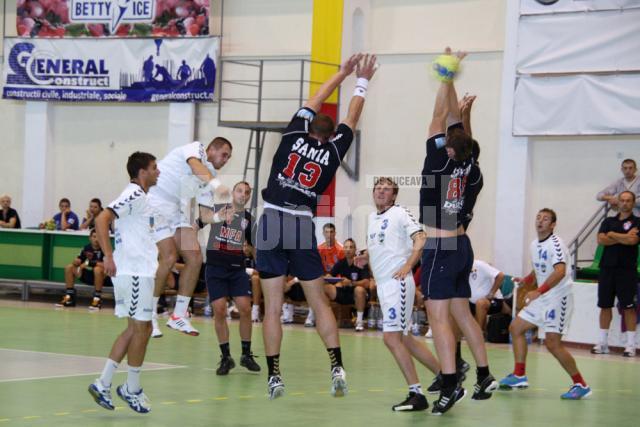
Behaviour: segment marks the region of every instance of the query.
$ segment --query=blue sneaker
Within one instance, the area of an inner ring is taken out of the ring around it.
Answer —
[[[97,404],[106,409],[110,410],[114,410],[114,406],[112,401],[110,388],[105,388],[99,379],[95,379],[97,380],[89,386],[88,391],[91,395]]]
[[[139,413],[146,413],[150,412],[151,408],[147,397],[141,389],[136,393],[130,393],[127,388],[127,384],[124,384],[116,388],[118,396],[122,398],[128,405],[131,409]]]
[[[592,394],[592,390],[587,385],[586,387],[579,384],[574,384],[569,391],[561,395],[561,399],[568,400],[578,400],[586,398]]]
[[[499,387],[501,390],[522,389],[529,387],[527,376],[517,376],[512,373],[503,378],[499,383]]]

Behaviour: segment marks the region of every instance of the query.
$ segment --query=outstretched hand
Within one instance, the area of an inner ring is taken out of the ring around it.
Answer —
[[[374,55],[365,54],[361,62],[359,61],[356,66],[356,76],[359,78],[364,78],[370,80],[376,72],[378,65],[376,61],[377,57]]]
[[[466,93],[459,101],[458,105],[460,110],[461,114],[469,113],[476,98],[475,94],[470,96]]]
[[[455,56],[459,61],[461,61],[467,56],[467,52],[463,51],[458,51],[454,54],[452,50],[449,46],[447,46],[444,51],[444,54],[447,55]]]
[[[359,53],[353,55],[346,60],[341,66],[340,71],[346,75],[351,75],[356,68],[356,67],[359,63],[363,55]]]

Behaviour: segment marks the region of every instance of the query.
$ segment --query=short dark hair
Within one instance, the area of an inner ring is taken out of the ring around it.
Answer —
[[[638,168],[637,167],[635,160],[628,158],[624,160],[623,160],[621,164],[622,165],[624,165],[626,163],[632,163],[634,167],[634,168]]]
[[[69,204],[70,207],[71,205],[71,203],[69,199],[67,198],[62,198],[61,200],[60,198],[59,205],[63,203],[65,203]]]
[[[457,161],[464,161],[471,157],[473,149],[473,140],[467,133],[460,129],[452,129],[447,132],[445,146],[453,149],[455,154],[453,158]]]
[[[223,137],[216,137],[208,144],[207,149],[208,150],[213,147],[213,148],[217,150],[221,148],[226,145],[228,145],[231,150],[233,149],[231,142],[227,139]]]
[[[94,198],[90,200],[90,203],[96,203],[102,210],[102,203],[100,199],[98,198]]]
[[[557,221],[557,216],[554,210],[553,210],[549,208],[543,208],[537,213],[548,213],[551,217],[552,223],[556,223]]]
[[[311,123],[311,133],[315,134],[324,139],[328,139],[333,134],[335,129],[335,125],[334,121],[330,116],[320,113],[315,116]]]
[[[347,244],[345,243],[349,242],[353,243],[354,247],[358,248],[357,247],[357,245],[354,239],[350,238],[347,238],[344,242],[343,244]]]
[[[137,151],[130,155],[127,162],[127,171],[131,180],[137,178],[140,170],[148,168],[151,163],[157,159],[151,154],[145,152],[141,152]]]
[[[335,231],[336,228],[334,224],[332,223],[327,223],[323,225],[323,230],[327,229],[331,229]]]
[[[92,227],[90,230],[90,236],[96,233],[97,232],[95,227]]]
[[[633,199],[633,202],[635,202],[636,198],[636,194],[629,190],[625,190],[618,194],[618,198],[623,194],[627,193],[631,195]]]
[[[399,187],[398,185],[392,178],[388,177],[377,177],[379,178],[375,178],[373,191],[375,191],[375,187],[379,184],[383,183],[387,183],[392,186],[394,195],[397,195],[399,191]]]
[[[481,150],[480,147],[479,143],[474,139],[472,139],[472,157],[476,160],[474,161],[478,162]]]
[[[240,181],[233,185],[232,191],[235,190],[238,185],[242,185],[243,184],[247,186],[250,190],[252,189],[250,184],[246,181]]]

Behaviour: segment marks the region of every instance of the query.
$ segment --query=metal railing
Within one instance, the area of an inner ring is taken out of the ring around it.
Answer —
[[[596,228],[608,214],[610,209],[608,203],[603,203],[594,213],[571,241],[569,244],[570,255],[573,260],[573,269],[572,273],[574,281],[576,279],[578,264],[582,262],[592,262],[594,258],[580,259],[579,254],[580,249]]]

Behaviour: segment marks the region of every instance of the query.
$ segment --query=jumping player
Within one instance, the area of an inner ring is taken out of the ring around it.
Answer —
[[[545,333],[545,345],[572,379],[573,383],[569,391],[561,395],[562,399],[578,400],[591,395],[591,390],[584,380],[577,368],[575,360],[562,344],[562,334],[567,331],[572,307],[571,280],[571,269],[569,253],[562,239],[553,233],[557,218],[553,210],[545,208],[538,212],[535,222],[538,237],[530,245],[531,258],[534,269],[525,279],[516,279],[517,282],[535,281],[538,285],[537,290],[528,292],[525,298],[525,306],[511,324],[509,329],[512,337],[515,367],[513,372],[500,381],[500,389],[512,389],[529,387],[525,369],[527,346],[525,332],[536,327],[543,329]]]
[[[110,389],[113,375],[122,359],[127,355],[128,375],[126,383],[117,387],[117,394],[127,403],[130,408],[139,413],[146,413],[150,411],[149,402],[140,385],[140,373],[151,331],[154,278],[158,264],[157,259],[158,254],[153,235],[153,217],[146,198],[150,187],[156,184],[159,173],[155,159],[151,154],[137,152],[128,157],[127,168],[131,182],[120,195],[96,219],[96,228],[99,242],[104,254],[104,265],[105,273],[113,278],[115,302],[115,315],[119,317],[127,317],[128,326],[115,340],[101,376],[89,388],[89,392],[100,406],[110,410],[114,410]],[[110,224],[115,220],[115,251],[113,251],[109,235]]]
[[[468,302],[470,295],[469,276],[473,263],[473,252],[470,241],[464,232],[469,220],[467,216],[473,209],[468,202],[474,203],[480,190],[481,174],[472,157],[472,138],[460,127],[460,112],[453,82],[442,82],[438,91],[426,146],[427,153],[422,171],[423,183],[420,193],[420,222],[425,225],[428,238],[422,256],[421,286],[438,356],[442,370],[442,385],[439,398],[434,404],[432,413],[440,415],[448,410],[467,394],[456,377],[456,339],[450,318],[452,317],[466,338],[477,364],[477,380],[472,398],[476,400],[488,399],[498,385],[489,371],[487,356],[482,332],[470,312]],[[457,53],[458,61],[462,60],[466,54]],[[444,53],[451,55],[451,51],[448,47]],[[452,124],[447,128],[447,122]]]
[[[213,206],[213,193],[221,194],[227,191],[215,176],[217,171],[225,165],[231,156],[232,146],[226,138],[216,137],[205,149],[203,144],[197,141],[174,149],[163,159],[159,162],[159,168],[162,172],[157,184],[150,192],[149,202],[156,212],[155,225],[155,236],[159,253],[159,263],[155,281],[154,302],[153,337],[161,337],[162,333],[158,327],[156,309],[158,301],[164,289],[167,277],[179,255],[184,261],[185,266],[180,275],[178,293],[174,310],[167,323],[168,327],[196,337],[200,333],[192,326],[187,316],[188,306],[199,277],[202,264],[202,255],[195,230],[189,217],[190,201],[197,196],[199,205]]]
[[[316,328],[324,343],[330,356],[332,381],[331,393],[335,396],[343,396],[346,391],[346,377],[343,367],[336,321],[323,291],[324,272],[317,246],[313,217],[319,198],[333,178],[353,139],[353,133],[362,111],[368,83],[376,71],[376,56],[353,55],[341,66],[340,70],[321,86],[318,90],[294,116],[283,135],[281,142],[274,156],[267,187],[263,189],[264,211],[259,220],[256,242],[257,253],[256,266],[262,280],[265,308],[263,335],[268,367],[268,390],[270,399],[282,396],[284,392],[279,363],[282,329],[279,317],[284,297],[285,278],[288,272],[300,279],[307,300],[316,317]],[[350,102],[346,118],[336,129],[332,118],[318,113],[323,103],[333,92],[355,69],[358,78],[355,92]]]
[[[378,179],[374,187],[373,196],[377,211],[370,214],[368,223],[367,242],[368,248],[366,254],[356,259],[361,265],[368,260],[376,280],[378,297],[382,310],[384,343],[393,355],[409,386],[409,394],[404,401],[392,407],[393,411],[416,411],[428,409],[428,403],[420,383],[412,357],[436,374],[440,371],[439,363],[424,343],[408,333],[415,294],[415,285],[412,273],[412,269],[419,260],[427,237],[421,227],[408,210],[394,203],[398,193],[398,186],[389,178],[383,177]]]

